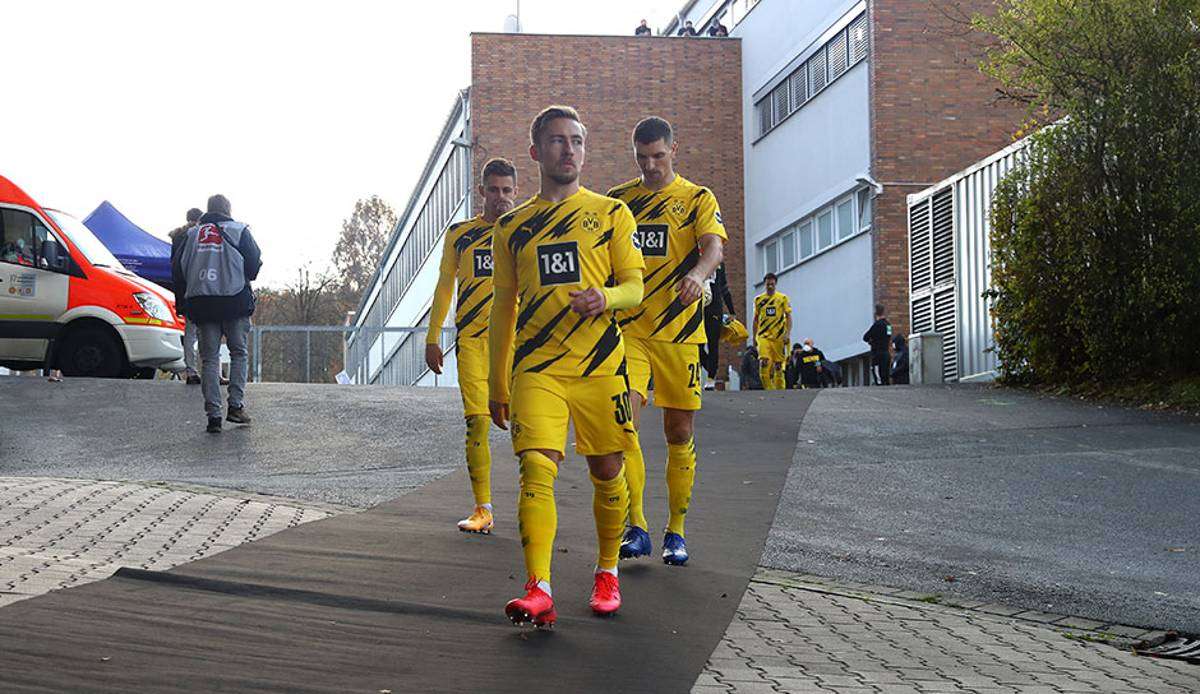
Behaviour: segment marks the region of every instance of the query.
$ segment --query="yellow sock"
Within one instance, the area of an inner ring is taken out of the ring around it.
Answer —
[[[669,501],[669,516],[668,531],[684,536],[685,518],[690,502],[696,464],[696,452],[693,438],[682,444],[667,444],[668,456],[666,475]]]
[[[557,525],[557,513],[554,495],[554,486],[558,471],[557,465],[543,454],[535,451],[526,451],[521,454],[520,467],[520,489],[518,503],[518,515],[519,531],[528,575],[549,583],[551,575],[551,560]]]
[[[635,437],[632,445],[624,451],[624,475],[628,485],[629,501],[629,524],[647,531],[648,525],[644,513],[644,492],[646,484],[646,475],[644,459],[640,446],[640,441]]]
[[[766,366],[762,366],[760,361],[760,378],[762,385],[765,390],[770,390],[774,388],[773,373],[771,364],[769,361]]]
[[[466,441],[465,445],[467,465],[476,507],[491,503],[490,471],[491,465],[490,449],[488,437],[490,421],[489,417],[477,415],[466,417]]]
[[[612,480],[601,480],[591,475],[594,488],[593,508],[599,548],[597,566],[601,569],[614,569],[618,563],[618,554],[626,513],[629,506],[629,490],[623,467]]]

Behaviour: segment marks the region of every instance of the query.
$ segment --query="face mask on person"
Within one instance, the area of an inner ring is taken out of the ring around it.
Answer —
[[[807,352],[812,351],[812,346],[807,344],[803,346],[803,351]]]

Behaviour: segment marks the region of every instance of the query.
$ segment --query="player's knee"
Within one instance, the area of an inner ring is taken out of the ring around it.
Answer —
[[[683,444],[690,440],[694,433],[693,413],[689,411],[677,410],[664,410],[664,434],[668,444]]]
[[[605,481],[615,478],[621,471],[623,464],[623,454],[619,452],[594,456],[587,456],[588,465],[591,475],[600,480]]]

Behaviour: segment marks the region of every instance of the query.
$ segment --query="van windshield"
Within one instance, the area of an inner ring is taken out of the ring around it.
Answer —
[[[121,263],[95,236],[88,228],[77,219],[66,213],[56,210],[47,209],[46,211],[57,225],[70,239],[92,265],[122,270],[126,269]]]

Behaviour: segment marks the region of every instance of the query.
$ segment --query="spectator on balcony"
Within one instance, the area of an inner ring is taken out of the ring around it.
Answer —
[[[684,36],[693,37],[698,35],[698,34],[693,25],[692,21],[689,20],[685,22],[685,26],[678,31],[677,36]]]
[[[728,37],[728,28],[717,19],[709,27],[706,34],[710,37]]]
[[[646,19],[642,19],[639,26],[635,30],[635,36],[652,36],[652,30],[648,27]]]

